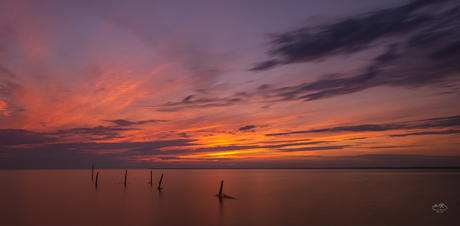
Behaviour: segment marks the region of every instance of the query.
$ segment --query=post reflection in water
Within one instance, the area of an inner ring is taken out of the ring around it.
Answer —
[[[224,223],[224,218],[223,203],[222,198],[219,198],[219,223],[222,224]]]

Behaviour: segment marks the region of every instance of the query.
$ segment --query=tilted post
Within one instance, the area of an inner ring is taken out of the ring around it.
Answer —
[[[163,179],[163,174],[162,174],[160,179],[158,189],[162,189],[161,187],[162,177]]]
[[[224,181],[222,179],[221,184],[221,185],[219,193],[219,198],[221,198],[223,186]]]
[[[97,172],[95,184],[95,187],[97,187],[98,177],[98,172]]]

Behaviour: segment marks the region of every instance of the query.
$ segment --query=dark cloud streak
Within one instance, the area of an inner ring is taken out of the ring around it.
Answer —
[[[328,146],[310,147],[297,148],[287,149],[278,149],[279,151],[286,152],[293,152],[306,151],[310,151],[327,150],[334,150],[343,149],[348,147],[352,147],[349,145],[343,145],[341,146]]]
[[[369,124],[350,126],[344,126],[328,128],[320,129],[316,129],[300,131],[296,131],[281,133],[264,134],[266,136],[278,136],[295,134],[318,133],[330,132],[334,133],[347,132],[377,132],[395,130],[407,130],[420,129],[441,128],[456,127],[460,126],[460,115],[455,116],[435,118],[398,123],[384,124]],[[451,130],[448,132],[431,132],[431,134],[444,134],[453,133],[458,130]],[[418,133],[424,133],[429,134],[429,132],[415,132]],[[403,135],[390,135],[393,136],[405,136]],[[412,135],[416,135],[415,133],[411,133]]]
[[[193,100],[192,99],[193,95],[190,95],[186,97],[181,101],[177,102],[169,102],[165,104],[163,104],[159,109],[158,107],[157,111],[179,111],[184,109],[185,108],[202,108],[217,107],[228,106],[243,102],[243,98],[242,100],[241,97],[235,97],[213,98],[200,98]]]
[[[460,130],[446,130],[444,131],[429,131],[419,132],[415,132],[400,134],[394,134],[388,136],[390,137],[403,137],[417,135],[442,135],[455,134],[459,134],[460,132]]]
[[[117,119],[119,120],[105,120],[103,121],[115,123],[118,126],[128,126],[137,125],[141,125],[149,123],[162,122],[166,122],[166,120],[152,120],[134,121],[134,122],[122,119]]]
[[[33,132],[21,129],[0,129],[0,147],[3,146],[15,145],[28,144],[42,144],[44,143],[56,141],[56,139],[52,137],[48,136],[45,133]]]
[[[306,62],[316,62],[331,58],[337,55],[349,54],[371,49],[383,48],[383,44],[387,45],[386,51],[371,60],[359,70],[362,72],[354,72],[347,76],[321,78],[316,81],[278,88],[268,85],[262,89],[258,89],[256,93],[274,102],[299,100],[310,101],[359,92],[374,87],[384,86],[403,87],[416,87],[447,83],[451,80],[459,77],[460,47],[460,3],[453,1],[418,0],[398,7],[371,12],[364,15],[341,19],[336,22],[315,27],[305,27],[292,31],[273,35],[272,48],[268,53],[275,58],[264,62],[257,63],[251,70],[256,71],[266,70],[279,65]],[[434,7],[430,10],[425,10],[434,5],[442,7]]]
[[[360,16],[343,19],[333,23],[314,27],[306,27],[284,33],[272,34],[272,41],[273,47],[268,53],[277,58],[263,62],[258,63],[250,70],[265,70],[281,64],[285,64],[314,61],[322,58],[329,57],[339,54],[347,54],[363,50],[376,40],[386,37],[404,34],[418,29],[433,20],[433,16],[427,13],[414,13],[420,9],[432,5],[441,3],[446,1],[430,0],[418,0],[402,6],[376,11]]]
[[[137,130],[137,129],[128,128],[110,127],[99,126],[95,127],[85,127],[68,129],[64,129],[56,131],[57,132],[48,133],[49,135],[53,135],[61,137],[63,137],[75,135],[81,135],[88,136],[89,141],[90,140],[106,140],[114,138],[118,138],[122,137],[119,134],[120,131]]]
[[[247,125],[243,127],[241,127],[237,130],[240,131],[254,131],[253,129],[257,128],[256,127],[255,125]]]

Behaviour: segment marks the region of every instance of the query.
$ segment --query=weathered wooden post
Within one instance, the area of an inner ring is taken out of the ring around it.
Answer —
[[[97,172],[95,184],[96,189],[97,188],[98,176],[98,172]]]
[[[93,181],[94,169],[94,163],[92,166],[92,179]]]
[[[163,174],[162,174],[160,179],[158,188],[159,190],[163,188],[161,188],[162,177],[163,179]]]
[[[151,178],[150,182],[151,186],[153,184],[152,181],[153,183],[152,178],[152,170],[150,173],[150,180]]]
[[[220,191],[219,192],[219,196],[217,197],[221,198],[223,186],[224,181],[222,179],[221,184]]]
[[[124,186],[126,186],[127,178],[127,171],[126,169],[125,174]]]

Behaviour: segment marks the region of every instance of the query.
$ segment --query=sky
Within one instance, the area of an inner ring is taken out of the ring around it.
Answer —
[[[66,0],[16,1],[0,0],[0,169],[58,169],[89,168],[93,163],[98,168],[293,168],[460,166],[460,0],[314,0],[174,1]]]

